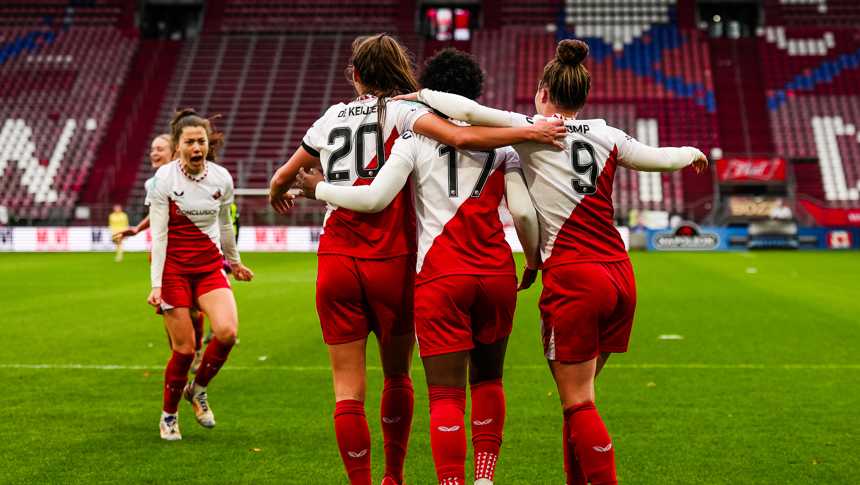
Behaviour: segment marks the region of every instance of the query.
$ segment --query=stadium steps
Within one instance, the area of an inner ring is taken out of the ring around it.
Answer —
[[[142,40],[119,99],[116,110],[104,136],[106,141],[102,146],[93,171],[83,192],[82,203],[114,204],[126,202],[135,179],[139,164],[135,155],[148,147],[149,141],[147,137],[157,116],[157,109],[166,92],[180,51],[178,41],[156,40]]]
[[[746,156],[750,151],[750,147],[747,127],[743,109],[743,100],[737,78],[736,54],[734,50],[734,45],[729,39],[713,38],[709,42],[710,52],[713,68],[713,79],[717,110],[719,114],[717,118],[717,127],[720,135],[721,147],[726,154],[733,154],[737,156]]]
[[[228,2],[227,0],[209,0],[205,2],[206,7],[201,33],[209,35],[218,33],[221,31]]]
[[[750,149],[754,156],[773,157],[775,152],[762,72],[762,61],[756,38],[741,38],[734,40],[737,56],[739,81],[740,89],[742,93],[750,141]]]
[[[794,172],[795,188],[796,195],[805,195],[819,201],[825,200],[825,195],[820,168],[817,163],[793,163],[791,166]]]

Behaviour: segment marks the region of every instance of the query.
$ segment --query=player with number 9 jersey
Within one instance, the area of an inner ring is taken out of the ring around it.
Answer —
[[[594,379],[611,353],[627,351],[636,303],[636,291],[632,268],[622,240],[613,223],[612,187],[618,165],[635,170],[669,172],[693,165],[700,174],[707,166],[707,160],[699,150],[691,147],[653,149],[599,120],[579,120],[575,118],[585,104],[590,86],[590,76],[580,62],[588,55],[588,46],[582,41],[564,40],[559,44],[555,58],[545,66],[535,99],[538,115],[533,117],[490,109],[464,98],[425,90],[403,98],[422,101],[454,118],[474,124],[497,126],[525,126],[547,118],[562,118],[568,131],[563,152],[529,143],[513,145],[520,156],[531,195],[539,216],[541,228],[541,252],[544,290],[539,304],[544,352],[557,383],[565,417],[565,466],[568,484],[616,484],[614,453],[604,425],[594,407]]]

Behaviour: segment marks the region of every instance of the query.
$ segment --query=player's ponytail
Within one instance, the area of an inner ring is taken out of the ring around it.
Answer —
[[[352,45],[352,58],[346,72],[349,82],[353,83],[353,72],[357,73],[361,84],[365,91],[359,94],[370,94],[378,97],[377,106],[378,121],[377,136],[380,146],[384,144],[383,132],[386,110],[385,98],[418,91],[418,84],[413,73],[412,62],[405,48],[395,38],[383,33],[369,36],[364,36],[356,38]]]
[[[555,58],[546,65],[541,77],[539,87],[548,89],[550,103],[565,111],[580,111],[586,103],[590,87],[590,75],[582,64],[589,52],[588,44],[579,40],[566,39],[560,42],[557,47]]]
[[[176,114],[170,125],[170,141],[173,148],[177,147],[184,128],[189,127],[203,127],[206,133],[209,145],[209,149],[206,156],[206,161],[217,162],[217,157],[216,150],[223,145],[223,134],[214,131],[214,126],[211,121],[221,116],[219,114],[207,119],[200,117],[194,109],[190,108],[186,108],[175,112]]]

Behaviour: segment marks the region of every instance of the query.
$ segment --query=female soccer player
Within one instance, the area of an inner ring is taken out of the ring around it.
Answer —
[[[319,246],[319,267],[317,285],[317,307],[324,337],[332,362],[336,402],[335,431],[342,458],[351,484],[370,484],[370,438],[364,410],[366,387],[366,342],[371,331],[378,339],[385,382],[381,410],[386,466],[384,485],[402,484],[402,472],[414,406],[410,372],[414,336],[413,311],[416,241],[411,189],[407,186],[383,212],[363,214],[329,205]],[[327,181],[334,184],[368,185],[382,168],[395,140],[403,133],[412,130],[456,148],[488,150],[524,140],[552,143],[565,132],[558,124],[544,124],[500,130],[481,127],[459,127],[417,103],[389,102],[389,97],[414,91],[418,86],[403,48],[390,36],[383,34],[357,38],[353,45],[353,54],[348,71],[360,97],[348,104],[334,105],[310,128],[297,152],[273,177],[269,202],[279,212],[287,211],[293,204],[289,190],[301,168],[309,169],[322,163]]]
[[[538,222],[521,171],[518,155],[510,147],[489,151],[458,151],[435,140],[407,132],[397,140],[388,159],[371,185],[359,187],[338,186],[325,183],[321,174],[299,172],[300,195],[325,201],[345,209],[376,213],[390,204],[411,177],[418,223],[418,257],[415,296],[415,332],[429,387],[431,418],[431,441],[439,484],[463,484],[465,479],[466,437],[463,420],[466,401],[467,371],[472,393],[472,420],[476,484],[491,484],[502,440],[505,410],[502,376],[505,352],[516,303],[517,280],[513,257],[505,238],[498,211],[503,196],[506,200],[526,254],[528,267],[538,269]],[[482,92],[483,72],[474,57],[454,49],[445,49],[426,61],[420,82],[426,88],[477,99]]]
[[[568,131],[563,152],[528,142],[514,146],[523,161],[523,169],[540,222],[543,293],[540,302],[544,351],[558,388],[564,413],[565,463],[568,485],[599,485],[616,483],[614,455],[608,433],[594,406],[594,380],[611,353],[627,351],[636,300],[635,282],[629,259],[618,231],[613,226],[612,184],[617,165],[636,170],[669,172],[692,164],[700,174],[707,168],[707,158],[696,148],[650,148],[599,120],[577,120],[576,115],[585,105],[590,85],[590,76],[581,63],[588,56],[588,46],[579,40],[565,40],[559,44],[555,57],[544,69],[535,99],[538,115],[531,117],[487,108],[463,97],[426,90],[403,97],[424,102],[454,118],[475,124],[497,126],[525,126],[547,117],[563,118]],[[524,280],[534,276],[527,268]]]
[[[173,143],[170,134],[161,134],[152,141],[150,157],[152,168],[156,171],[162,166],[170,162],[175,152]],[[204,315],[192,307],[190,311],[190,318],[194,324],[195,338],[195,355],[190,370],[195,375],[202,361],[203,351],[202,347],[203,343]],[[113,237],[119,241],[127,237],[131,237],[150,227],[150,218],[148,214],[137,226],[113,233]],[[148,194],[155,176],[144,181],[144,188]],[[156,313],[163,314],[161,308],[157,308]]]
[[[187,109],[178,113],[171,124],[171,137],[180,159],[160,167],[147,194],[146,202],[150,209],[152,239],[151,292],[147,302],[163,309],[173,352],[165,374],[164,406],[160,426],[162,439],[181,440],[177,416],[178,403],[183,395],[194,406],[198,423],[207,428],[215,427],[214,416],[208,404],[206,388],[226,360],[236,340],[238,322],[236,305],[229,282],[221,266],[222,255],[226,255],[233,267],[235,279],[249,282],[254,274],[242,265],[236,247],[229,210],[233,200],[233,183],[231,175],[221,166],[207,161],[207,155],[215,159],[214,150],[221,144],[221,134],[212,133],[209,120],[198,117],[194,110]],[[206,349],[200,369],[194,381],[186,387],[188,372],[194,356],[195,336],[189,312],[195,306],[208,315],[215,337]]]

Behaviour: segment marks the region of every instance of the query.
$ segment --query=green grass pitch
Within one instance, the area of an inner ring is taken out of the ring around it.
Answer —
[[[161,321],[145,303],[149,290],[146,254],[127,254],[124,262],[113,263],[113,254],[0,254],[3,345],[0,349],[0,483],[161,484],[347,484],[333,434],[333,392],[327,352],[321,338],[314,302],[316,258],[313,254],[245,254],[245,263],[257,273],[253,283],[234,283],[240,314],[240,342],[209,391],[218,426],[210,431],[198,426],[188,403],[180,403],[181,442],[164,442],[158,432],[164,366],[170,354]],[[855,253],[769,253],[673,254],[637,253],[632,255],[640,298],[629,353],[613,356],[597,383],[597,406],[612,437],[621,484],[860,484],[860,257]],[[553,381],[542,357],[537,306],[539,287],[520,294],[505,376],[507,419],[496,484],[562,484],[561,411]],[[416,392],[416,409],[405,474],[409,485],[435,484],[429,441],[427,390],[420,361],[416,358],[413,376]],[[367,411],[371,429],[374,482],[380,482],[384,465],[378,409],[382,384],[375,343],[371,343]],[[680,335],[684,339],[660,339],[660,335]]]

